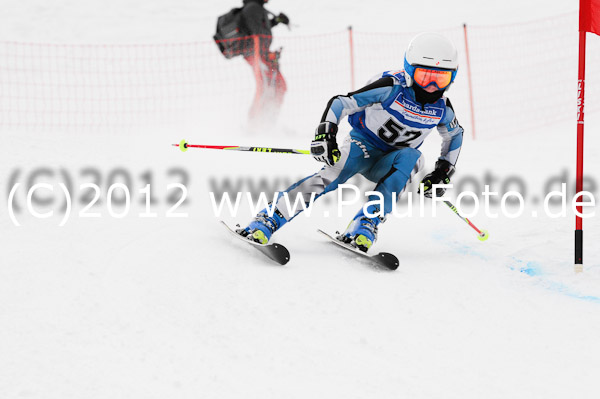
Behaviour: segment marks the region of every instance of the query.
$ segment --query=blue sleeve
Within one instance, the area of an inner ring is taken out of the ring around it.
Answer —
[[[439,158],[447,161],[454,165],[455,165],[458,159],[462,145],[464,129],[460,125],[455,115],[455,113],[449,99],[446,99],[446,111],[443,117],[437,127],[439,133],[442,138],[442,144],[441,153]]]
[[[382,103],[393,93],[394,80],[390,77],[384,77],[372,83],[357,91],[348,94],[344,96],[341,95],[333,97],[329,102],[321,120],[323,122],[330,122],[338,124],[343,117],[350,115],[363,110],[367,107],[376,103]]]

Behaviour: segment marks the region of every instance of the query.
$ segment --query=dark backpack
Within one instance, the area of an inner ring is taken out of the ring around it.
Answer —
[[[247,37],[242,19],[242,8],[233,8],[228,12],[218,17],[217,24],[216,33],[213,37],[221,52],[227,59],[232,58],[243,53],[243,50],[246,45],[246,41],[241,38]]]

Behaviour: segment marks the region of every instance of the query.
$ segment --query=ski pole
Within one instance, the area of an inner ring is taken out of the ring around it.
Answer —
[[[261,147],[233,146],[202,145],[192,144],[188,144],[184,139],[178,144],[172,144],[173,146],[178,147],[182,152],[186,152],[190,148],[215,149],[222,150],[241,151],[252,152],[275,153],[301,154],[305,154],[310,155],[310,151],[306,150],[302,150],[285,148]]]
[[[464,217],[459,213],[457,209],[450,201],[446,200],[442,201],[460,218],[464,221],[478,233],[478,239],[481,241],[485,241],[489,238],[489,233],[485,230],[481,230],[476,227],[469,219]]]

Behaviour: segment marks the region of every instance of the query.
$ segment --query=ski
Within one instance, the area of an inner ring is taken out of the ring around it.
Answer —
[[[390,253],[385,252],[381,252],[375,255],[370,255],[356,248],[349,244],[343,242],[323,231],[319,229],[317,231],[326,237],[332,242],[338,246],[352,252],[357,255],[374,264],[392,270],[396,270],[399,266],[399,262],[398,258],[394,255]]]
[[[221,221],[224,227],[234,236],[240,240],[247,243],[251,245],[259,251],[270,259],[277,263],[281,265],[287,264],[290,259],[290,254],[286,247],[280,244],[275,243],[263,244],[258,243],[248,239],[242,236],[229,227],[224,221]]]

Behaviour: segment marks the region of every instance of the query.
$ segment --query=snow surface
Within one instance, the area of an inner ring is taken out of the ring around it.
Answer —
[[[209,190],[223,178],[272,177],[292,180],[315,172],[319,166],[310,157],[192,150],[184,154],[168,146],[184,137],[198,139],[220,127],[211,125],[195,131],[145,131],[122,135],[61,135],[31,136],[5,130],[0,137],[3,205],[6,210],[10,176],[18,169],[22,182],[39,166],[68,173],[75,188],[91,179],[85,168],[97,168],[104,185],[115,168],[125,168],[141,189],[142,174],[152,171],[159,218],[140,218],[139,194],[129,215],[121,220],[108,215],[105,192],[97,210],[103,217],[90,219],[73,217],[59,229],[60,215],[42,221],[17,213],[21,228],[14,227],[6,211],[0,213],[3,249],[0,264],[0,398],[367,398],[596,398],[600,365],[600,257],[598,216],[585,221],[585,273],[573,274],[573,214],[557,220],[542,216],[539,198],[544,182],[566,169],[572,177],[575,160],[575,122],[510,137],[465,142],[455,182],[468,174],[482,180],[488,171],[498,178],[497,188],[513,174],[525,179],[529,193],[525,217],[491,219],[480,213],[472,221],[490,232],[490,240],[481,244],[467,225],[440,204],[437,217],[390,219],[382,226],[375,250],[395,252],[402,262],[396,272],[379,271],[338,250],[318,236],[315,229],[342,230],[356,209],[347,209],[342,217],[319,218],[326,212],[334,212],[332,201],[317,202],[311,218],[300,216],[275,236],[293,255],[287,267],[270,264],[251,248],[240,247],[219,225],[210,208]],[[147,1],[27,2],[10,0],[2,13],[1,34],[5,40],[80,42],[118,42],[186,40],[213,30],[215,16],[236,2]],[[407,5],[389,1],[285,2],[272,0],[270,8],[283,10],[299,23],[295,33],[335,30],[350,24],[373,30],[394,30],[388,22],[407,13]],[[425,24],[512,22],[577,10],[576,2],[507,1],[497,4],[464,1],[430,3]],[[185,218],[166,218],[166,184],[179,180],[166,176],[172,168],[182,168],[190,174],[188,203],[177,211],[189,213]],[[586,172],[597,180],[600,114],[587,114]],[[250,139],[241,132],[219,133],[230,143],[273,142],[274,137],[255,135]],[[430,168],[437,156],[440,140],[434,132],[422,149]],[[278,145],[305,148],[310,137],[291,135],[276,137]],[[238,217],[222,216],[230,224],[248,222],[252,211],[243,204]],[[298,121],[299,130],[311,131],[316,121]],[[416,29],[416,18],[406,18],[407,31]],[[38,181],[61,182],[65,177],[49,176]],[[15,200],[24,207],[26,195],[19,191]]]

